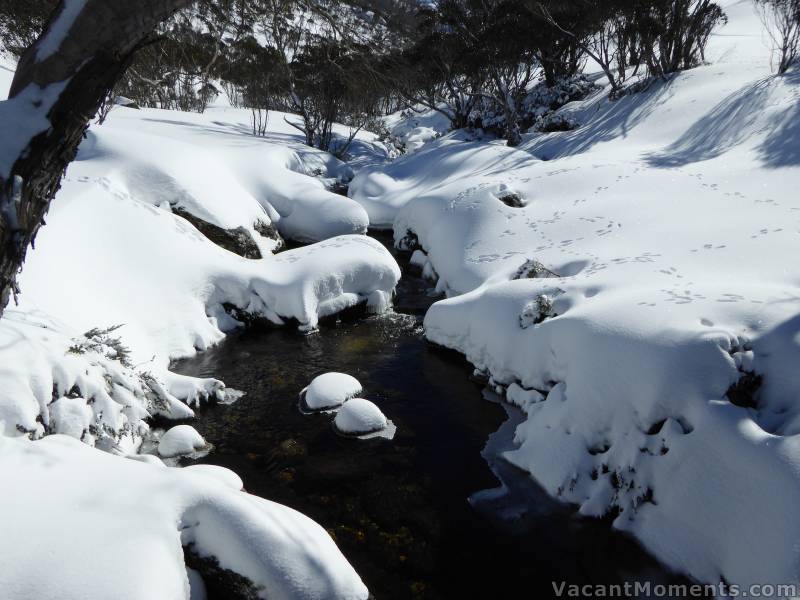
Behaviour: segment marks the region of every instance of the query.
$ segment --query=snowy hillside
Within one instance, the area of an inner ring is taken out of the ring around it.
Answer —
[[[709,63],[611,103],[602,92],[561,109],[581,126],[573,131],[526,135],[520,148],[510,149],[501,143],[468,142],[458,133],[446,135],[383,169],[376,167],[358,173],[349,192],[377,223],[393,222],[396,243],[425,252],[416,258],[438,277],[437,288],[451,297],[432,306],[424,321],[427,339],[459,351],[507,391],[507,398],[528,413],[507,459],[531,473],[552,495],[579,506],[583,515],[616,513],[615,526],[633,533],[664,562],[705,582],[791,582],[800,580],[800,562],[795,551],[800,525],[794,507],[800,499],[800,341],[797,318],[800,307],[800,279],[793,263],[800,239],[800,144],[797,130],[800,84],[796,70],[780,78],[771,75],[765,38],[750,1],[723,3],[730,22],[713,35],[706,54]]]

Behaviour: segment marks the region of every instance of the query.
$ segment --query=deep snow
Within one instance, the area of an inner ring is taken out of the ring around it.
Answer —
[[[1,497],[0,588],[9,597],[64,598],[187,598],[190,592],[181,544],[248,578],[263,596],[274,598],[367,598],[367,590],[324,529],[294,511],[241,492],[241,480],[232,472],[168,468],[154,454],[136,454],[145,441],[152,444],[147,418],[156,415],[177,419],[191,418],[193,405],[208,397],[227,403],[240,396],[216,380],[191,378],[168,372],[169,361],[215,345],[240,319],[259,318],[312,332],[321,318],[363,302],[373,313],[387,310],[401,271],[383,245],[363,235],[369,220],[359,204],[326,190],[334,181],[350,179],[350,168],[329,155],[303,147],[281,115],[272,115],[273,126],[263,139],[249,135],[248,112],[219,106],[202,115],[115,107],[104,126],[93,125],[67,173],[20,278],[20,305],[8,307],[0,321],[0,472],[7,485]],[[262,259],[246,259],[216,245],[181,214],[251,239]],[[204,445],[201,435],[185,424],[163,434],[161,453],[170,457]],[[354,152],[379,160],[387,151],[368,133],[357,139]],[[280,245],[269,232],[276,227],[284,237],[318,243],[273,255]],[[29,98],[0,104],[0,116],[26,118],[20,108]],[[12,72],[3,65],[0,86],[7,91]],[[14,140],[4,139],[4,150],[13,150]],[[30,122],[30,128],[47,127],[47,122]]]
[[[57,598],[61,600],[96,598],[182,600],[189,597],[189,584],[181,546],[189,546],[197,555],[216,557],[220,566],[248,577],[269,598],[367,599],[368,591],[323,528],[294,510],[233,489],[230,478],[195,468],[178,469],[148,464],[101,452],[66,436],[54,435],[35,442],[0,436],[0,476],[6,484],[0,502],[3,536],[0,545],[0,588],[5,598]]]
[[[713,36],[706,54],[709,64],[654,83],[647,90],[610,103],[603,92],[561,110],[581,127],[568,133],[527,133],[520,148],[506,148],[502,142],[471,142],[458,132],[449,134],[386,166],[362,170],[350,185],[350,196],[364,206],[374,224],[392,224],[397,245],[419,249],[414,258],[450,297],[433,305],[424,319],[427,339],[461,352],[528,414],[516,431],[516,448],[504,456],[530,473],[554,496],[578,505],[584,515],[616,514],[615,527],[631,532],[666,563],[705,582],[784,583],[800,581],[800,563],[796,551],[800,522],[794,507],[800,498],[800,333],[800,276],[791,265],[800,241],[800,156],[798,142],[800,83],[797,69],[780,78],[771,75],[766,37],[750,2],[723,2],[730,21]],[[512,192],[525,204],[517,209],[499,200]],[[545,270],[531,268],[535,259]]]
[[[130,597],[186,597],[189,585],[179,545],[190,543],[276,594],[366,597],[366,590],[323,531],[295,512],[237,492],[236,476],[164,469],[154,457],[138,462],[98,452],[66,436],[118,453],[133,453],[148,434],[147,415],[190,417],[189,405],[208,395],[225,397],[223,383],[177,376],[166,371],[169,360],[215,344],[236,321],[224,308],[231,306],[276,322],[292,319],[312,330],[319,318],[362,301],[383,311],[400,274],[396,263],[378,243],[360,235],[368,227],[393,227],[398,245],[419,245],[413,260],[448,298],[432,306],[424,320],[427,339],[460,351],[526,414],[506,459],[531,473],[551,495],[579,506],[583,515],[617,514],[613,526],[631,532],[665,563],[706,582],[787,583],[800,581],[796,544],[800,536],[800,370],[800,278],[791,266],[800,233],[799,77],[796,69],[780,79],[771,75],[765,37],[749,0],[723,1],[730,22],[712,37],[703,65],[612,103],[601,93],[560,110],[581,126],[572,132],[528,133],[519,149],[442,132],[438,115],[396,117],[387,124],[412,153],[383,165],[388,150],[367,133],[355,145],[357,172],[347,199],[329,192],[325,185],[354,175],[345,164],[301,145],[295,131],[274,114],[266,139],[250,137],[246,112],[217,106],[203,115],[115,107],[106,125],[92,128],[67,176],[23,273],[21,303],[0,320],[0,422],[7,437],[63,432],[36,442],[0,438],[0,470],[15,487],[0,497],[0,512],[11,527],[0,546],[0,588],[38,597],[86,593],[74,539],[89,549],[114,544],[132,563],[103,552],[93,570],[99,598],[119,591],[117,574],[144,587]],[[248,260],[215,246],[174,210],[179,209],[225,229],[244,228],[265,258]],[[271,256],[276,243],[258,232],[273,223],[286,238],[323,243]],[[132,350],[128,366],[117,360],[119,346],[83,332],[125,323],[115,334]],[[67,560],[27,561],[33,539]],[[499,199],[513,192],[525,206],[513,209]],[[57,512],[53,507],[43,482],[58,489]],[[145,542],[157,549],[149,556],[131,552]],[[273,565],[275,542],[286,560]],[[134,577],[145,570],[160,577]]]
[[[220,395],[220,382],[189,380],[166,372],[168,361],[206,348],[222,339],[223,332],[239,324],[223,307],[230,306],[279,324],[294,319],[304,329],[313,330],[320,318],[365,301],[376,313],[386,309],[400,273],[395,261],[380,243],[351,231],[360,231],[347,216],[355,203],[325,190],[321,180],[270,161],[280,156],[299,170],[340,170],[346,168],[330,156],[307,149],[302,160],[291,144],[254,138],[243,130],[247,112],[221,108],[202,115],[116,108],[102,127],[93,127],[68,172],[19,281],[22,289],[19,309],[10,308],[0,325],[0,337],[25,339],[28,345],[1,347],[0,351],[17,355],[25,346],[33,357],[25,363],[4,359],[9,368],[5,390],[16,389],[13,399],[1,403],[7,430],[43,431],[36,419],[51,398],[53,369],[79,372],[80,368],[62,366],[76,361],[65,353],[85,331],[123,324],[116,333],[130,349],[133,371],[150,374],[167,405],[155,411],[182,419],[192,412],[174,398],[193,403],[201,396]],[[275,242],[256,231],[255,223],[285,222],[269,201],[274,195],[257,186],[271,177],[296,196],[298,204],[313,203],[313,190],[343,207],[331,220],[323,207],[315,211],[317,221],[304,219],[309,231],[325,240],[319,243],[271,255]],[[174,207],[226,229],[242,227],[260,247],[262,260],[244,259],[212,243],[191,224],[173,212]],[[36,355],[38,349],[54,342],[52,334],[37,339],[43,329],[54,330],[63,338],[53,347],[53,357],[42,363]],[[94,393],[82,387],[74,374],[53,380],[62,395],[78,383],[84,398]],[[111,389],[110,396],[118,405],[130,404],[126,393]],[[111,412],[106,409],[104,419],[118,433],[123,424],[110,422]],[[102,367],[93,379],[95,387],[103,388]]]

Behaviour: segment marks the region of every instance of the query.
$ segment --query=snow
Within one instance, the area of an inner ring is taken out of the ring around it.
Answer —
[[[182,600],[189,596],[189,583],[181,546],[189,546],[200,556],[215,556],[222,567],[240,573],[260,587],[259,596],[272,598],[367,599],[368,591],[324,529],[296,511],[235,490],[213,478],[188,469],[167,468],[125,459],[94,449],[67,436],[54,435],[38,441],[0,437],[0,477],[8,484],[0,498],[0,514],[3,520],[3,542],[0,546],[0,587],[5,597],[69,600],[160,598]]]
[[[0,99],[4,100],[7,99],[16,67],[15,63],[9,57],[5,56],[0,51]]]
[[[377,310],[387,308],[375,303],[375,291],[389,296],[401,274],[394,260],[380,243],[360,235],[344,235],[272,256],[273,242],[254,230],[255,220],[270,221],[269,215],[240,182],[245,181],[200,147],[189,145],[181,135],[191,138],[199,127],[165,124],[175,113],[116,108],[105,125],[91,131],[70,169],[20,278],[22,312],[47,314],[70,326],[75,336],[94,327],[124,324],[119,333],[132,352],[131,361],[163,379],[173,395],[194,403],[192,385],[164,372],[169,359],[192,354],[219,341],[236,322],[221,309],[226,303],[278,323],[294,318],[303,329],[314,329],[319,319],[360,302],[368,302]],[[264,259],[246,260],[216,246],[170,209],[175,205],[224,228],[243,227],[259,242]],[[254,141],[251,135],[222,133],[216,136],[238,144],[241,156],[248,147],[257,158],[266,142]],[[120,127],[115,127],[116,113],[125,113]],[[205,136],[215,140],[214,124]],[[209,124],[219,117],[203,114]],[[315,186],[315,178],[297,175],[305,179]],[[261,169],[269,175],[269,163]],[[161,133],[147,133],[149,127]],[[52,293],[64,289],[65,295]]]
[[[68,34],[70,29],[86,4],[86,0],[65,0],[59,13],[48,29],[45,36],[41,40],[36,50],[36,58],[37,62],[43,61],[58,51]]]
[[[18,435],[23,432],[37,438],[47,432],[62,432],[79,438],[90,445],[134,451],[150,430],[144,419],[155,414],[177,418],[192,417],[193,411],[172,394],[166,381],[149,370],[136,371],[105,355],[103,349],[53,317],[37,311],[25,312],[9,306],[0,323],[0,431],[7,435]],[[194,394],[215,395],[222,384],[212,379],[194,379],[191,388]]]
[[[428,142],[448,131],[450,127],[450,120],[443,113],[419,106],[413,110],[407,109],[392,114],[384,118],[384,122],[390,133],[390,138],[394,140],[401,145],[406,153],[412,153]]]
[[[189,600],[206,600],[207,596],[207,592],[205,584],[200,575],[196,570],[187,568],[187,576],[190,590],[189,595]]]
[[[193,544],[196,551],[251,579],[270,598],[367,598],[367,590],[326,533],[316,524],[292,510],[239,492],[243,484],[235,473],[210,467],[173,470],[155,456],[136,454],[155,442],[148,418],[190,419],[195,406],[207,398],[229,403],[241,395],[216,379],[184,377],[168,371],[170,361],[213,346],[246,315],[312,332],[322,318],[362,302],[373,312],[387,311],[401,271],[388,250],[364,235],[369,221],[358,203],[327,191],[327,184],[353,176],[348,166],[329,155],[302,145],[296,131],[273,114],[271,129],[263,139],[249,135],[248,111],[219,107],[200,115],[116,106],[103,126],[92,125],[65,177],[20,277],[20,305],[6,308],[0,326],[0,474],[11,483],[0,501],[0,514],[15,516],[0,545],[0,588],[11,597],[64,598],[185,598],[190,590],[180,545]],[[31,108],[36,101],[51,102],[58,90],[29,87],[13,101],[0,103],[0,120],[16,119],[26,124],[26,134],[49,127]],[[248,260],[216,245],[180,214],[251,237],[263,258]],[[179,425],[161,437],[161,455],[172,456],[197,448],[203,440],[189,425]],[[318,243],[273,255],[279,243],[263,234],[273,224],[285,236]],[[385,148],[370,134],[360,134],[354,146],[361,157],[385,155]],[[5,136],[0,168],[7,168],[18,141]],[[50,550],[40,561],[38,544]]]
[[[76,383],[104,428],[127,437],[126,447],[136,447],[145,433],[141,419],[156,413],[175,418],[190,418],[193,413],[181,400],[193,405],[203,396],[224,397],[224,385],[212,379],[200,380],[174,375],[166,370],[170,359],[193,354],[218,342],[236,321],[222,310],[225,303],[278,323],[293,319],[306,331],[315,328],[319,319],[363,301],[375,312],[385,310],[401,271],[384,246],[361,235],[346,235],[258,260],[243,259],[213,244],[182,218],[153,204],[158,200],[174,201],[225,227],[250,226],[254,217],[269,218],[227,171],[214,168],[200,150],[198,159],[206,168],[195,171],[176,162],[165,176],[168,160],[143,174],[142,161],[157,161],[158,149],[146,144],[143,158],[134,158],[138,135],[131,133],[126,150],[124,139],[113,140],[114,127],[105,138],[91,134],[69,171],[20,278],[22,292],[19,309],[10,308],[0,323],[2,385],[0,389],[0,414],[8,434],[22,429],[40,436],[49,422],[48,411],[54,383],[61,395],[67,395]],[[108,357],[89,352],[82,355],[67,352],[85,331],[124,323],[117,333],[130,351],[131,370]],[[144,398],[151,390],[164,401],[158,404]],[[76,435],[76,417],[72,410],[69,428]],[[106,378],[112,374],[117,384],[107,389]],[[267,251],[269,242],[262,240],[262,250]],[[145,115],[143,111],[115,110]]]
[[[91,129],[91,139],[82,144],[79,159],[88,159],[92,163],[81,169],[81,175],[97,179],[107,177],[113,187],[146,199],[158,207],[165,201],[222,227],[241,225],[251,230],[255,221],[275,222],[283,236],[303,242],[313,242],[343,234],[364,233],[369,223],[366,213],[357,203],[327,190],[325,182],[352,177],[349,167],[326,153],[303,146],[297,138],[297,132],[283,121],[283,113],[269,113],[270,130],[264,138],[249,134],[249,111],[222,107],[212,108],[201,114],[143,108],[139,110],[115,107],[104,126]],[[369,139],[361,139],[361,145],[376,153],[382,149]],[[118,174],[120,164],[125,166]]]
[[[796,69],[784,77],[772,76],[761,27],[750,2],[725,2],[730,22],[710,39],[706,64],[611,103],[602,92],[559,111],[581,126],[568,132],[526,134],[520,147],[466,140],[459,132],[448,134],[385,166],[363,169],[350,184],[350,195],[368,211],[372,225],[392,226],[398,246],[419,238],[413,262],[428,270],[449,298],[432,305],[424,320],[427,339],[461,352],[527,414],[505,459],[528,471],[553,496],[578,506],[582,514],[596,516],[619,510],[613,526],[631,532],[665,563],[704,582],[726,581],[737,584],[798,582],[800,573],[796,549],[800,526],[794,507],[800,493],[800,391],[799,276],[788,265],[797,252],[800,229],[800,158],[797,132],[800,80]],[[728,389],[759,374],[764,379],[752,408],[732,403]],[[537,277],[516,279],[532,259],[546,267]],[[512,207],[499,200],[510,188],[525,200],[523,207]]]
[[[354,176],[349,165],[305,146],[277,112],[264,139],[249,135],[248,112],[218,106],[201,115],[116,107],[103,127],[93,127],[69,171],[21,276],[21,305],[6,311],[0,325],[0,450],[0,475],[10,488],[0,496],[0,515],[6,515],[0,547],[0,588],[13,597],[186,597],[190,587],[180,547],[189,544],[263,586],[269,597],[366,597],[368,592],[324,531],[294,511],[242,493],[236,474],[196,467],[179,470],[133,454],[150,435],[147,417],[188,418],[203,397],[227,397],[222,382],[170,374],[169,360],[213,346],[238,322],[224,306],[311,331],[321,318],[363,301],[372,311],[387,311],[400,271],[388,251],[362,234],[367,227],[392,228],[399,246],[418,240],[412,262],[446,294],[424,317],[426,338],[464,354],[525,416],[504,459],[528,472],[553,496],[577,506],[584,516],[616,515],[613,525],[634,535],[664,563],[702,581],[740,584],[799,582],[800,422],[800,278],[792,267],[800,232],[799,71],[772,77],[760,24],[750,2],[726,1],[729,23],[711,38],[705,64],[612,102],[601,92],[558,112],[580,126],[570,132],[527,133],[520,148],[470,139],[437,123],[441,115],[394,115],[386,124],[409,153],[383,165],[386,148],[370,134],[360,134],[353,149],[358,170],[344,199],[325,186]],[[335,417],[336,428],[353,434],[392,426],[372,402],[341,393],[340,381],[323,389],[345,402]],[[243,228],[259,246],[263,259],[242,259],[207,240],[176,208],[226,229]],[[21,119],[34,133],[47,127],[31,103],[51,101],[55,90],[30,87],[16,100],[0,105],[0,119]],[[259,233],[256,223],[275,224],[283,236],[319,244],[271,255],[277,244]],[[130,364],[123,364],[114,345],[82,333],[119,324],[120,341],[130,348]],[[757,382],[762,377],[753,407],[732,391]],[[18,140],[5,139],[0,174],[6,170]],[[524,201],[516,208],[502,202],[511,190]],[[91,445],[136,459],[125,461]]]
[[[3,133],[3,144],[0,153],[0,177],[7,181],[14,162],[33,137],[48,130],[51,124],[46,116],[48,107],[52,107],[65,86],[67,82],[60,82],[43,88],[33,83],[24,88],[12,99],[0,102],[0,122],[15,122],[16,126],[12,128],[6,128]]]
[[[209,477],[237,491],[243,490],[244,485],[240,477],[233,471],[224,467],[208,464],[197,464],[184,467],[184,472],[188,472],[194,474],[198,474],[204,477]]]
[[[381,411],[373,402],[362,398],[353,398],[344,403],[337,413],[334,422],[337,430],[343,433],[353,435],[371,433],[385,429],[388,425],[388,421]]]
[[[329,372],[315,377],[307,387],[300,393],[306,407],[311,410],[323,410],[338,407],[348,400],[356,396],[362,392],[362,386],[357,379],[347,374],[334,372]]]
[[[53,428],[62,433],[73,437],[79,440],[83,438],[85,432],[89,430],[94,418],[94,413],[84,398],[79,398],[62,397],[50,403],[49,412]]]
[[[201,435],[190,425],[182,424],[171,428],[163,434],[159,440],[158,447],[158,454],[163,457],[168,458],[184,455],[189,455],[196,451],[201,450],[207,447],[207,443]]]

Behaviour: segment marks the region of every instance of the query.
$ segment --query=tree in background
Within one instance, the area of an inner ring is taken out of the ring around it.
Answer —
[[[224,65],[219,71],[221,82],[232,105],[237,107],[250,109],[253,135],[262,136],[266,134],[269,109],[275,106],[277,102],[275,98],[277,91],[285,86],[280,79],[282,72],[280,65],[281,57],[275,49],[261,45],[251,34],[230,45]]]
[[[51,14],[57,6],[57,0],[0,0],[0,36],[7,51],[18,57],[33,43],[43,30]]]
[[[711,0],[573,0],[570,11],[563,8],[557,13],[548,2],[536,2],[537,10],[547,22],[573,40],[603,71],[611,84],[611,97],[618,95],[631,67],[635,70],[643,64],[651,76],[662,77],[680,70],[694,67],[704,62],[704,51],[710,35],[714,28],[725,21],[726,17],[720,6]],[[568,24],[563,15],[579,15],[580,26]]]
[[[759,15],[772,42],[773,57],[777,55],[776,71],[780,75],[784,74],[796,60],[800,51],[800,0],[755,0]]]

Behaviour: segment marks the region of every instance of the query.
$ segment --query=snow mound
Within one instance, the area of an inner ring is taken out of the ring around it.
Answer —
[[[401,151],[407,153],[414,152],[430,141],[448,131],[450,127],[450,121],[443,113],[422,107],[415,107],[415,110],[409,109],[403,110],[384,117],[384,123],[389,131],[388,141]]]
[[[237,491],[243,490],[244,486],[243,482],[239,476],[233,471],[227,468],[215,465],[207,464],[196,464],[184,467],[184,471],[194,474],[198,474],[204,477],[209,477]]]
[[[78,159],[85,158],[93,163],[86,168],[105,176],[118,188],[147,189],[150,199],[164,198],[171,206],[181,206],[199,217],[223,226],[220,221],[245,227],[260,244],[259,233],[253,226],[257,220],[275,224],[283,237],[303,242],[314,242],[344,234],[365,233],[369,224],[367,214],[356,202],[327,190],[326,182],[353,177],[349,167],[329,154],[306,146],[300,140],[297,131],[284,123],[284,113],[270,113],[270,129],[264,138],[249,135],[249,110],[214,107],[201,114],[151,109],[133,110],[114,109],[103,126],[90,128],[90,138],[81,147]],[[378,146],[372,147],[361,135],[360,146],[379,155],[383,152]],[[113,167],[114,174],[108,175],[108,167]]]
[[[49,411],[53,428],[62,433],[81,440],[89,429],[94,419],[94,414],[91,408],[85,399],[80,397],[73,398],[67,397],[62,397],[50,404]]]
[[[252,281],[251,288],[263,302],[263,306],[283,317],[298,319],[302,329],[312,329],[317,326],[319,319],[363,302],[375,313],[387,310],[389,306],[385,300],[390,297],[401,275],[399,267],[389,251],[379,242],[369,237],[358,235],[348,235],[329,239],[312,245],[281,253],[272,259],[272,269]],[[375,302],[375,292],[380,292],[381,302]]]
[[[0,587],[5,597],[50,600],[137,600],[144,598],[186,599],[191,591],[181,546],[203,557],[215,557],[221,566],[249,579],[260,597],[281,600],[303,598],[325,600],[337,598],[367,599],[369,592],[323,528],[292,509],[234,490],[207,476],[199,476],[188,469],[165,468],[129,460],[96,450],[67,436],[54,435],[38,441],[0,437],[0,478],[12,483],[0,496],[0,512],[3,516],[3,543],[0,547]]]
[[[356,435],[372,433],[385,429],[389,422],[378,407],[370,401],[362,398],[354,398],[347,401],[336,414],[334,425],[339,432],[349,435]]]
[[[330,372],[315,377],[309,385],[301,392],[301,396],[307,408],[315,411],[336,408],[362,392],[362,386],[357,379],[347,374]]]
[[[159,455],[166,458],[170,458],[185,455],[189,455],[195,452],[206,448],[208,445],[204,438],[192,427],[185,424],[172,427],[162,435],[159,441],[157,450]]]

